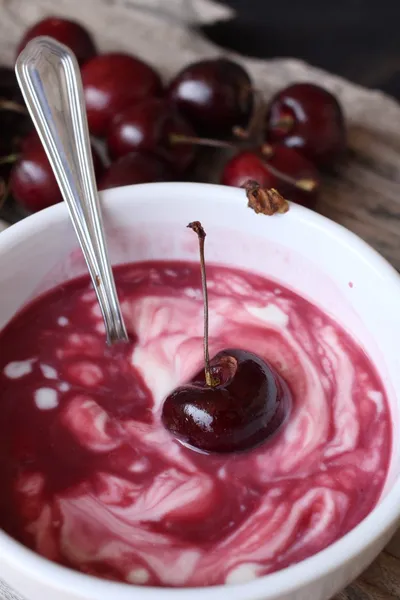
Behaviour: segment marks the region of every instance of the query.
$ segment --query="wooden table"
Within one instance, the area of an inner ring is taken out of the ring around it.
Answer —
[[[318,211],[342,224],[366,240],[400,270],[400,104],[381,93],[365,89],[296,60],[281,59],[262,61],[240,57],[234,57],[246,66],[257,85],[265,94],[266,98],[289,82],[300,80],[315,81],[325,86],[336,94],[343,105],[349,126],[349,157],[336,176],[326,177],[323,183]],[[219,49],[187,29],[187,22],[205,23],[227,16],[229,10],[206,0],[37,0],[0,0],[0,50],[1,62],[11,65],[14,59],[16,43],[26,26],[45,15],[54,14],[73,17],[86,24],[94,34],[101,51],[124,50],[138,54],[159,69],[166,79],[188,62],[204,56],[217,56],[221,54]],[[400,532],[375,562],[361,577],[344,591],[336,596],[335,600],[394,600],[400,598]]]

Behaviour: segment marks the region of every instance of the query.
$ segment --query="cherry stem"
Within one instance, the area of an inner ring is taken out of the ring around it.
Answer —
[[[169,137],[170,144],[190,144],[204,146],[220,148],[231,149],[236,147],[235,145],[229,142],[221,140],[217,140],[208,138],[201,138],[172,133]]]
[[[234,126],[232,130],[232,132],[235,138],[237,138],[241,140],[249,140],[250,136],[250,134],[249,129],[239,126]]]
[[[26,107],[19,104],[13,101],[0,98],[0,110],[5,110],[15,112],[21,114],[27,115],[28,113]]]
[[[0,165],[9,164],[13,163],[17,161],[19,157],[19,154],[14,153],[6,156],[0,157]]]
[[[287,183],[297,188],[307,192],[313,192],[318,186],[318,181],[311,178],[295,179],[272,166],[270,161],[268,159],[272,157],[273,153],[273,148],[267,144],[264,144],[261,149],[261,154],[265,157],[266,163],[270,172],[278,178]]]
[[[209,353],[209,344],[208,340],[209,320],[208,297],[204,249],[205,239],[206,235],[205,231],[199,221],[195,221],[190,223],[189,223],[187,227],[193,230],[197,234],[199,242],[200,263],[201,269],[201,274],[204,308],[204,352],[205,376],[206,384],[211,387],[214,387],[219,384],[219,380],[212,375],[211,371]]]
[[[260,93],[256,94],[257,90],[252,90],[255,92],[253,109],[247,127],[235,126],[232,130],[233,135],[239,140],[251,142],[255,145],[257,145],[261,139],[267,107],[263,101]]]

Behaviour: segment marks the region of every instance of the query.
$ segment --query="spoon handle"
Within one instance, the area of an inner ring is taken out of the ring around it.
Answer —
[[[85,258],[104,319],[108,343],[128,339],[117,294],[113,275],[105,244],[104,232],[94,172],[86,113],[81,77],[77,61],[70,49],[54,40],[46,37],[40,37],[30,41],[17,59],[15,70],[20,87],[33,121],[44,147],[64,199],[68,207],[72,222]]]

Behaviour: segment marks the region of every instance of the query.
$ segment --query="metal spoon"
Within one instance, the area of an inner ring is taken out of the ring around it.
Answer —
[[[104,231],[94,173],[81,76],[77,61],[70,49],[54,40],[46,37],[38,37],[27,44],[17,60],[15,69],[18,81],[28,109],[42,142],[69,211],[72,222],[85,258],[102,313],[105,325],[108,344],[128,340],[105,242]]]

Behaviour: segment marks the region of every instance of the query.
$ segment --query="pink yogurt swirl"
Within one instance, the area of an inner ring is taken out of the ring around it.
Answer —
[[[391,447],[390,415],[383,385],[364,351],[335,323],[318,308],[277,283],[241,271],[209,265],[211,355],[229,346],[251,350],[270,362],[290,385],[294,401],[289,419],[273,440],[250,452],[234,455],[206,456],[179,445],[161,425],[160,413],[164,397],[177,385],[189,379],[202,365],[203,307],[198,264],[152,262],[118,267],[116,277],[125,317],[133,341],[132,345],[105,350],[103,325],[95,297],[86,279],[79,279],[54,290],[32,303],[7,326],[0,336],[0,475],[3,487],[0,503],[0,524],[7,532],[49,559],[98,576],[139,584],[167,586],[201,586],[244,581],[283,568],[319,551],[356,526],[376,504],[386,479]]]

